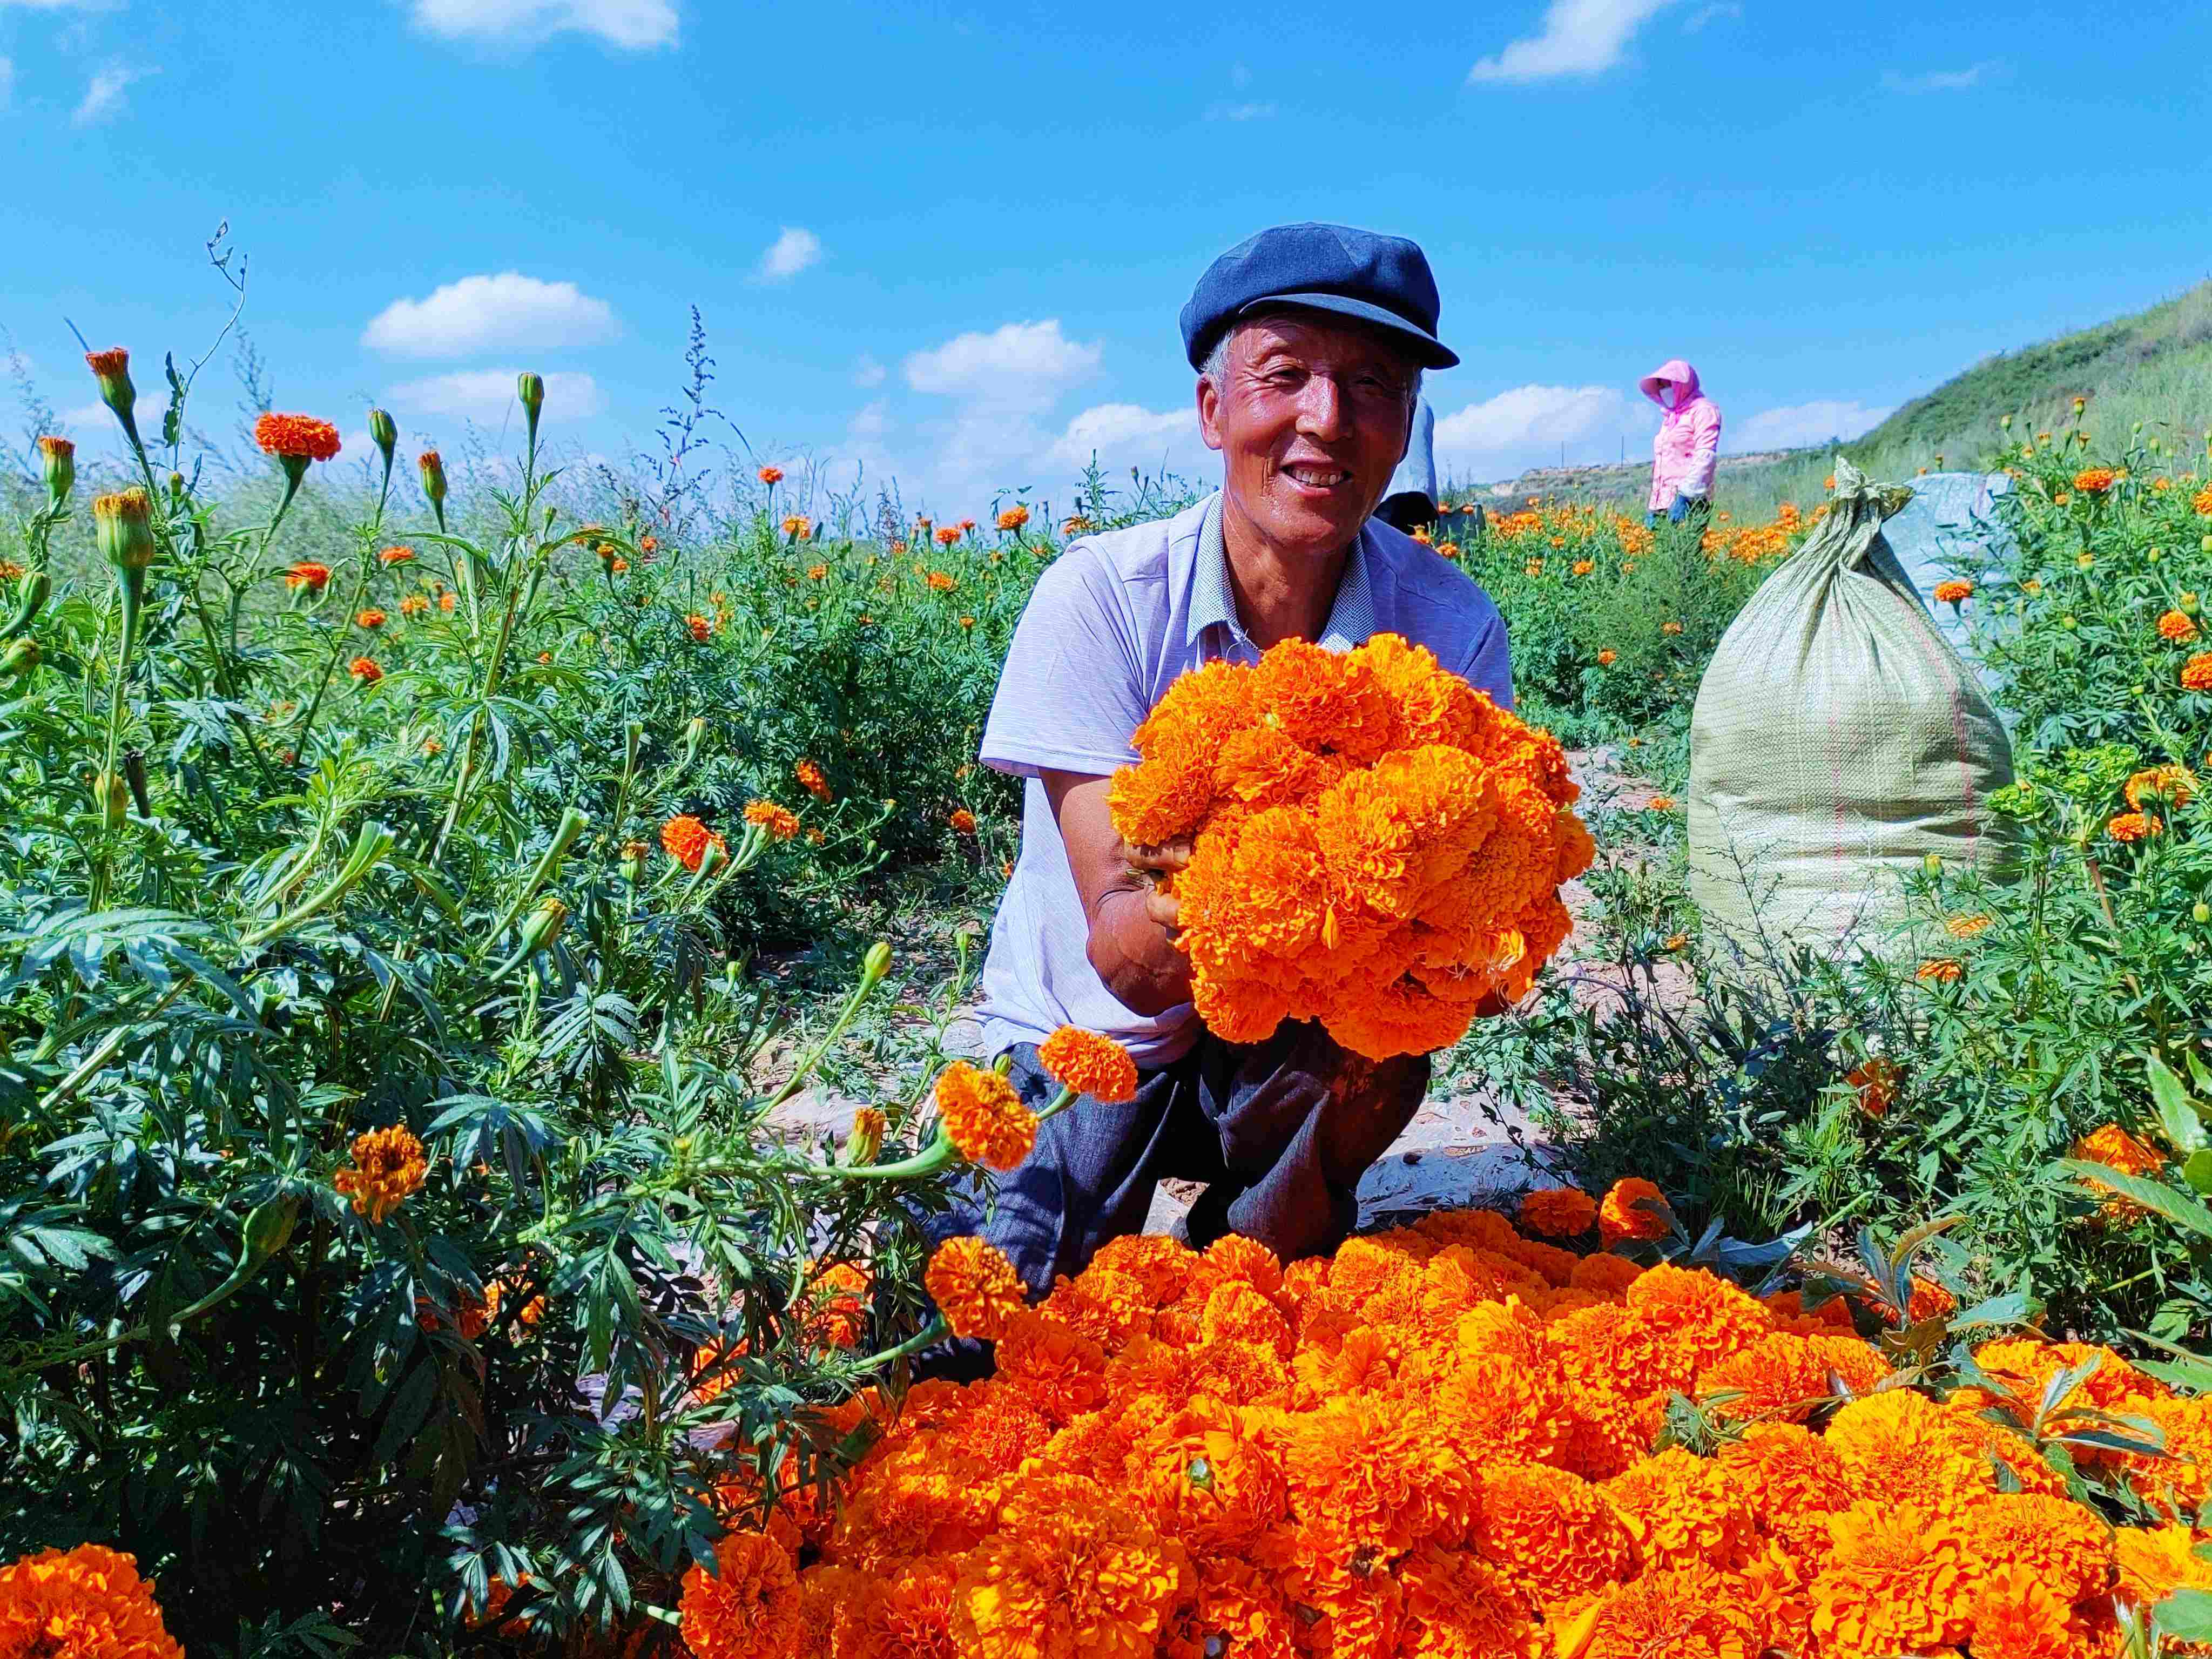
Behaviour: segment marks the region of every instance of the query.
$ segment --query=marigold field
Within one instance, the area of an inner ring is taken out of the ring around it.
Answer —
[[[568,457],[544,380],[524,374],[514,454],[441,453],[372,410],[366,455],[320,415],[263,409],[231,450],[193,438],[191,376],[143,430],[129,351],[88,356],[123,459],[96,463],[51,430],[0,478],[0,1659],[553,1652],[629,1659],[2029,1659],[2212,1652],[2212,962],[2211,755],[2212,484],[2186,434],[2004,430],[2002,521],[1929,599],[1966,625],[2016,748],[2007,864],[1915,876],[1911,937],[1763,957],[1705,933],[1681,879],[1688,702],[1729,622],[1826,508],[1683,531],[1560,500],[1448,513],[1431,544],[1492,592],[1510,623],[1518,706],[1509,714],[1395,640],[1191,676],[1142,727],[1112,804],[1130,842],[1194,839],[1176,884],[1206,1018],[1240,1039],[1313,1017],[1364,1054],[1437,1049],[1438,1082],[1521,1107],[1524,1191],[1498,1206],[1390,1217],[1327,1259],[1282,1263],[1250,1242],[1122,1238],[1033,1306],[1005,1259],[942,1221],[956,1192],[1022,1165],[1045,1119],[1135,1091],[1128,1054],[1071,1028],[1042,1048],[1061,1092],[1038,1111],[992,1066],[948,1051],[1018,831],[1014,789],[973,759],[1000,661],[1035,577],[1069,540],[1186,502],[1175,481],[978,501],[958,520],[822,492],[807,468],[708,443],[712,361],[698,336],[657,459],[620,466]],[[976,1381],[914,1380],[949,1337],[989,1346]]]

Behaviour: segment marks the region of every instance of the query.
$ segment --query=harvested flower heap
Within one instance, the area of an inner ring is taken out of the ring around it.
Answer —
[[[1289,1267],[1234,1236],[1199,1255],[1164,1237],[1124,1237],[1031,1310],[1003,1261],[973,1239],[946,1246],[931,1268],[930,1287],[957,1329],[996,1339],[996,1375],[969,1385],[925,1382],[903,1398],[830,1507],[801,1498],[721,1543],[720,1577],[693,1570],[683,1594],[683,1633],[700,1659],[1889,1659],[1894,1655],[2048,1659],[2119,1653],[2122,1620],[2182,1584],[2212,1585],[2191,1530],[2212,1474],[2212,1405],[2181,1397],[2111,1353],[2027,1337],[1984,1343],[1976,1357],[1992,1382],[2033,1404],[2060,1370],[2099,1356],[2073,1402],[2142,1419],[2165,1433],[2167,1459],[2112,1453],[2090,1466],[2165,1523],[2117,1528],[2079,1501],[2030,1440],[1991,1419],[1989,1391],[1922,1392],[1855,1333],[1841,1301],[1808,1312],[1795,1291],[1758,1299],[1720,1278],[1593,1249],[1658,1231],[1646,1183],[1626,1182],[1601,1206],[1571,1190],[1529,1194],[1515,1225],[1489,1212],[1446,1212]],[[1653,1449],[1672,1394],[1698,1401],[1719,1431],[1712,1455]],[[846,1409],[847,1422],[889,1407],[871,1397]]]

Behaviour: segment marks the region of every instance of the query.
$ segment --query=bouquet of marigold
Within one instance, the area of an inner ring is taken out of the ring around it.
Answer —
[[[1347,653],[1286,640],[1251,665],[1211,663],[1179,678],[1132,738],[1142,759],[1116,774],[1110,796],[1115,830],[1133,846],[1192,842],[1189,866],[1172,878],[1198,1011],[1210,1029],[1232,1042],[1260,1042],[1285,1019],[1317,1020],[1346,1048],[1374,1060],[1444,1048],[1463,1035],[1486,997],[1517,1000],[1571,930],[1557,888],[1589,866],[1594,843],[1570,806],[1577,795],[1561,748],[1398,635],[1381,635]]]

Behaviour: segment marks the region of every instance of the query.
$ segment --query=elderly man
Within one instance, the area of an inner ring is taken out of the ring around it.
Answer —
[[[1407,452],[1424,370],[1458,362],[1436,337],[1439,297],[1423,252],[1412,241],[1338,226],[1304,223],[1263,231],[1218,258],[1200,279],[1180,319],[1204,441],[1223,456],[1224,488],[1174,519],[1075,541],[1044,574],[1018,627],[980,750],[985,763],[1027,778],[1021,854],[997,915],[982,982],[986,1041],[1033,1107],[1058,1091],[1039,1066],[1035,1044],[1064,1023],[1108,1034],[1127,1047],[1139,1066],[1140,1091],[1123,1104],[1087,1100],[1043,1126],[1030,1158],[1000,1182],[985,1231],[1036,1292],[1080,1268],[1107,1239],[1141,1230],[1162,1177],[1206,1183],[1184,1225],[1194,1246],[1235,1231],[1289,1258],[1333,1249],[1353,1224],[1358,1180],[1414,1115],[1430,1078],[1425,1055],[1376,1064],[1346,1053],[1315,1025],[1287,1025],[1261,1044],[1231,1045],[1206,1031],[1191,1005],[1189,964],[1176,945],[1176,904],[1148,876],[1181,866],[1188,849],[1130,848],[1115,832],[1107,800],[1112,771],[1137,759],[1129,737],[1178,676],[1212,659],[1248,662],[1292,637],[1343,651],[1382,631],[1413,639],[1504,706],[1511,701],[1504,629],[1492,601],[1455,567],[1371,516]]]

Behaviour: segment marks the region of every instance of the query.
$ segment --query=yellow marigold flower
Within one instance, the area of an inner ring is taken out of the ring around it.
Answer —
[[[994,1071],[979,1069],[963,1060],[955,1060],[939,1076],[934,1095],[945,1130],[963,1158],[1003,1171],[1017,1168],[1030,1153],[1038,1128],[1036,1115],[1024,1103],[1012,1085]]]
[[[184,1649],[167,1632],[151,1584],[138,1576],[135,1558],[95,1544],[83,1544],[65,1552],[48,1547],[0,1568],[0,1653],[10,1659],[183,1659]]]
[[[1109,1037],[1071,1025],[1063,1025],[1050,1034],[1038,1048],[1039,1062],[1055,1080],[1080,1094],[1109,1104],[1133,1100],[1139,1088],[1138,1069],[1126,1048]]]
[[[422,1186],[428,1166],[422,1143],[402,1124],[362,1133],[352,1142],[352,1165],[337,1172],[331,1182],[336,1189],[350,1199],[353,1209],[373,1224],[380,1224],[402,1201]]]
[[[742,815],[745,823],[763,827],[771,841],[787,842],[799,833],[800,821],[789,810],[774,802],[757,799],[749,801]]]
[[[1006,1256],[980,1237],[964,1237],[947,1240],[933,1252],[924,1275],[924,1286],[957,1336],[992,1340],[1012,1317],[1025,1307],[1022,1284]]]

